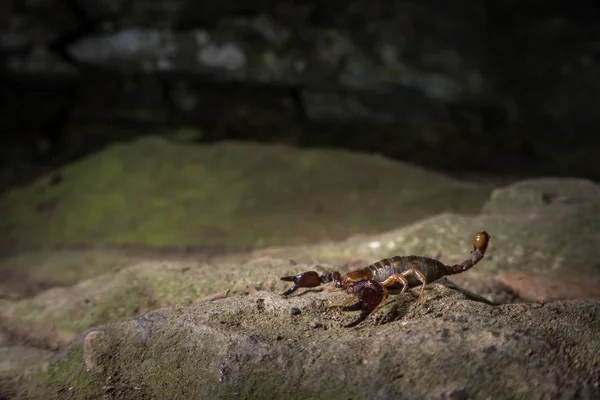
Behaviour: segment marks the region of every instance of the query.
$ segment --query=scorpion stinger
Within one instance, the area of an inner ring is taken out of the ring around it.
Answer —
[[[282,294],[286,296],[303,287],[309,288],[319,286],[324,283],[333,282],[337,288],[345,289],[349,293],[357,296],[357,300],[354,304],[343,307],[341,311],[361,311],[360,317],[344,327],[353,327],[362,322],[382,304],[388,296],[387,287],[402,285],[400,296],[409,288],[421,286],[419,298],[421,304],[425,303],[425,289],[428,283],[438,280],[444,276],[461,273],[470,269],[484,257],[491,237],[486,231],[476,233],[473,239],[473,250],[470,257],[459,264],[448,266],[436,259],[419,256],[395,256],[378,261],[362,269],[352,271],[342,276],[339,272],[328,272],[320,276],[317,272],[311,271],[292,276],[281,277],[281,280],[294,282],[293,286]]]

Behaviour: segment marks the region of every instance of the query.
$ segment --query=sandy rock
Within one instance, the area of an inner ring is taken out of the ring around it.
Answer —
[[[176,304],[187,304],[204,302],[216,298],[243,293],[255,292],[260,289],[283,290],[283,283],[278,280],[280,276],[293,274],[297,268],[305,270],[314,266],[298,264],[286,259],[257,258],[241,265],[223,264],[215,265],[198,262],[166,262],[148,261],[137,263],[119,271],[83,280],[72,286],[51,288],[32,297],[15,300],[0,300],[0,323],[18,340],[45,348],[58,349],[67,345],[82,331],[101,324],[142,314],[156,308]]]
[[[493,394],[498,398],[535,397],[547,398],[558,396],[592,398],[600,395],[598,368],[600,361],[600,301],[565,301],[542,305],[512,305],[494,306],[468,299],[460,292],[435,284],[427,294],[429,301],[421,307],[410,294],[403,303],[384,307],[356,329],[341,328],[340,324],[355,316],[325,307],[329,302],[342,300],[346,295],[327,291],[286,299],[270,292],[260,292],[247,296],[237,296],[208,303],[160,309],[133,319],[99,327],[85,333],[58,357],[46,373],[36,376],[31,386],[59,393],[59,398],[70,396],[98,396],[109,391],[114,398],[179,397],[223,398],[242,397],[348,398],[487,398]],[[301,309],[300,314],[292,315],[291,307]]]

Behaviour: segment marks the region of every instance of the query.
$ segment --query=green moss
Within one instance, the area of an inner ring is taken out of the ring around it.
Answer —
[[[159,246],[224,245],[235,247],[248,247],[302,243],[342,237],[355,232],[385,230],[445,210],[474,213],[482,204],[490,188],[457,182],[423,170],[377,157],[330,150],[300,150],[282,146],[266,146],[236,143],[222,143],[204,146],[181,145],[158,139],[144,139],[127,144],[114,145],[101,152],[62,168],[59,172],[62,181],[55,185],[41,183],[11,190],[0,201],[0,206],[4,211],[0,217],[0,226],[4,226],[18,248],[75,244],[109,244],[118,245],[139,244]]]
[[[98,394],[102,393],[103,383],[95,373],[86,370],[83,354],[83,342],[77,342],[58,357],[57,362],[53,362],[46,367],[27,377],[29,393],[33,398],[65,398],[81,400],[92,398]]]

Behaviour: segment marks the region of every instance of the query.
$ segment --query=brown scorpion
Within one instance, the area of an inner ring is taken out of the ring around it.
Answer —
[[[399,299],[406,289],[421,285],[419,300],[421,304],[425,303],[424,291],[427,283],[440,279],[444,276],[461,273],[471,268],[483,258],[489,242],[490,236],[486,231],[476,233],[473,239],[473,250],[470,258],[459,264],[448,266],[435,259],[421,256],[395,256],[378,261],[362,269],[352,271],[343,276],[337,271],[327,273],[320,275],[314,271],[309,271],[293,276],[285,276],[280,280],[294,282],[294,285],[282,294],[286,297],[301,287],[310,288],[319,286],[324,283],[334,282],[336,288],[344,289],[350,294],[355,295],[342,305],[342,311],[361,311],[358,318],[344,327],[353,327],[361,323],[383,303],[388,297],[387,287],[402,285],[402,289],[398,297]],[[353,304],[344,306],[356,297],[357,301]]]

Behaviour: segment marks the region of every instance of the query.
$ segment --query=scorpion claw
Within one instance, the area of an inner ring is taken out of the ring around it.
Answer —
[[[352,322],[343,326],[347,328],[353,327],[359,324],[363,321],[374,311],[375,311],[386,297],[387,293],[386,289],[378,282],[371,280],[364,280],[366,281],[361,281],[351,287],[351,291],[357,294],[358,300],[353,304],[342,308],[342,311],[361,311],[361,312],[358,318]]]
[[[289,276],[281,277],[281,281],[287,281],[294,282],[293,286],[281,295],[285,296],[289,295],[298,289],[303,287],[308,288],[315,287],[321,285],[321,280],[317,272],[313,271],[310,271],[299,274],[295,276]]]

